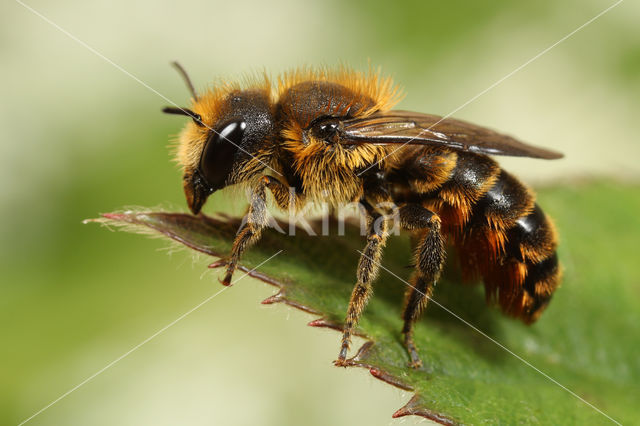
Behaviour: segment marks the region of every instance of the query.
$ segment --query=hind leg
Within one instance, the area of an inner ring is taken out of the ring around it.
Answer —
[[[422,365],[417,349],[413,340],[413,326],[426,306],[438,279],[445,259],[444,239],[441,233],[440,218],[434,213],[418,204],[408,204],[400,208],[399,214],[400,224],[405,229],[417,231],[421,231],[421,237],[415,250],[415,263],[416,271],[411,284],[406,293],[404,310],[403,314],[404,326],[402,331],[406,348],[410,357],[409,365],[415,369]]]

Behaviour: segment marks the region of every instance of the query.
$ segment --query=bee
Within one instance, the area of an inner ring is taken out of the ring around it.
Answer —
[[[521,142],[509,136],[464,121],[427,114],[392,109],[401,97],[398,88],[378,71],[359,72],[343,67],[335,70],[304,68],[282,74],[273,85],[267,76],[249,79],[242,84],[225,82],[198,95],[185,71],[176,63],[192,94],[189,108],[166,107],[163,112],[191,117],[178,138],[177,159],[183,170],[183,186],[189,208],[196,215],[211,194],[230,185],[245,184],[252,193],[246,221],[238,230],[229,256],[222,263],[227,267],[222,283],[228,286],[243,252],[258,241],[268,223],[267,196],[270,192],[279,209],[298,209],[322,199],[334,206],[355,201],[363,205],[368,225],[365,244],[357,267],[356,282],[348,305],[337,365],[346,365],[351,337],[372,291],[383,250],[389,234],[389,213],[378,206],[395,204],[400,227],[412,233],[414,271],[405,297],[402,330],[411,368],[422,365],[413,337],[414,324],[425,308],[442,271],[447,243],[454,245],[464,276],[483,279],[487,302],[498,304],[503,312],[529,324],[540,318],[561,280],[561,271],[556,253],[557,239],[553,223],[535,202],[534,192],[501,167],[491,156],[500,155],[552,159],[562,158],[562,154]]]

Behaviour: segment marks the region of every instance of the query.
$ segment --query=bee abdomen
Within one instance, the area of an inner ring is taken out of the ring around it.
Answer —
[[[465,224],[462,233],[457,239],[462,241],[462,246],[469,246],[473,258],[479,255],[487,260],[475,260],[482,272],[482,265],[491,262],[497,262],[505,253],[508,236],[507,231],[516,226],[518,220],[526,216],[532,211],[534,204],[534,199],[529,189],[515,178],[503,170],[499,170],[497,175],[493,180],[492,184],[479,200],[472,206],[470,218]]]
[[[549,303],[553,293],[559,285],[561,275],[561,271],[555,251],[550,257],[538,263],[527,263],[527,276],[524,283],[524,291],[522,303],[523,308],[519,315],[525,323],[531,323],[537,320]]]
[[[495,182],[473,208],[472,226],[488,227],[494,230],[501,232],[514,226],[517,220],[526,215],[531,211],[534,204],[534,199],[528,188],[507,172],[501,170]]]
[[[507,232],[507,252],[513,257],[522,262],[540,263],[552,256],[556,248],[556,236],[554,227],[537,203],[535,203],[533,209],[528,215],[518,218],[513,226]]]
[[[490,189],[495,183],[500,173],[500,169],[497,163],[489,157],[463,152],[458,152],[455,166],[448,175],[447,179],[437,191],[437,198],[439,199],[438,208],[443,219],[445,232],[456,235],[460,234],[463,228],[468,222],[474,211],[474,207]]]
[[[519,218],[516,223],[507,233],[508,240],[505,255],[508,260],[524,263],[526,270],[520,300],[515,300],[516,304],[512,309],[514,314],[520,317],[523,321],[530,323],[536,320],[548,304],[553,293],[559,284],[561,273],[556,252],[557,244],[557,237],[553,224],[536,203],[533,210],[526,216]]]
[[[492,186],[474,206],[471,218],[466,225],[462,236],[457,239],[462,265],[468,275],[480,275],[483,280],[488,300],[497,302],[505,313],[521,318],[524,322],[529,323],[537,319],[549,302],[552,294],[559,284],[560,270],[556,254],[557,239],[552,223],[535,202],[531,190],[505,171],[501,171]]]

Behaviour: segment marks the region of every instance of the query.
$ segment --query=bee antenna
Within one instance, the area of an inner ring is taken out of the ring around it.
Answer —
[[[194,99],[195,100],[197,101],[198,99],[195,89],[191,81],[191,80],[186,71],[177,61],[174,61],[170,64],[175,68],[176,68],[184,80]]]
[[[167,114],[184,115],[192,118],[195,123],[199,126],[203,127],[205,126],[202,121],[202,119],[200,115],[187,108],[173,107],[166,107],[161,111]]]

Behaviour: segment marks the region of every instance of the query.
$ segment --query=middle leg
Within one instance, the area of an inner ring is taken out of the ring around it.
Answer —
[[[368,215],[368,222],[367,243],[361,255],[358,266],[357,273],[357,282],[352,292],[348,307],[343,333],[341,348],[338,359],[334,363],[336,366],[342,366],[346,365],[346,358],[349,348],[352,334],[363,311],[373,291],[372,282],[377,276],[379,268],[379,263],[384,245],[388,236],[388,222],[386,217],[374,211],[366,204]]]

